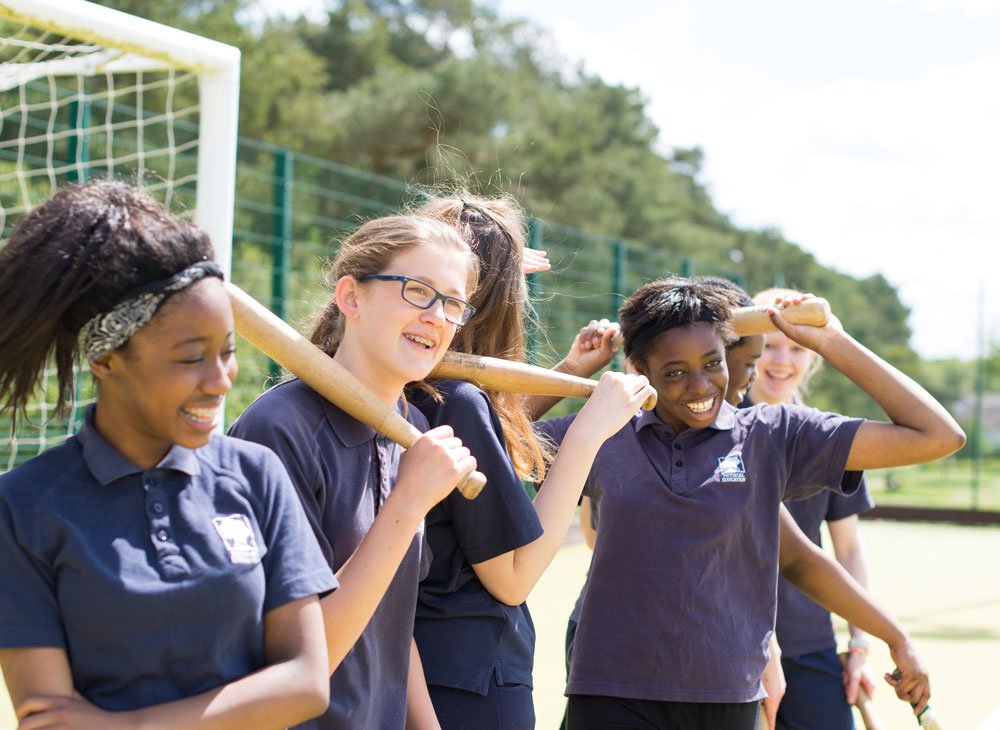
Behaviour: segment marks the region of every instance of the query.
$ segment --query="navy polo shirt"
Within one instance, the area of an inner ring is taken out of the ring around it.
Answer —
[[[836,648],[836,639],[829,611],[813,601],[783,577],[779,577],[776,629],[778,640],[784,655],[797,656]],[[831,522],[868,511],[875,506],[864,479],[859,487],[852,495],[844,496],[825,490],[806,499],[785,502],[786,506],[803,532],[817,545],[821,545],[821,525],[824,520]]]
[[[511,608],[494,598],[477,578],[471,564],[486,561],[532,542],[543,533],[534,507],[510,461],[500,421],[484,391],[461,381],[443,381],[435,384],[444,400],[438,403],[422,392],[415,401],[432,426],[449,424],[476,458],[479,470],[487,476],[487,485],[475,500],[467,500],[457,490],[432,509],[426,519],[427,538],[433,557],[427,577],[421,583],[414,631],[428,683],[486,694],[490,683],[531,685],[535,631],[526,603]]]
[[[395,483],[402,448],[337,408],[300,380],[288,380],[259,397],[230,428],[231,435],[267,445],[274,450],[285,465],[300,496],[313,531],[330,566],[336,571],[352,556],[371,527],[377,513]],[[326,713],[297,727],[318,729],[403,728],[405,724],[405,698],[418,583],[427,570],[422,526],[415,536],[383,598],[357,643],[331,677],[331,701]],[[401,400],[398,407],[419,430],[426,431],[426,420]]]
[[[195,695],[241,678],[264,666],[264,614],[294,600],[336,588],[336,581],[309,532],[304,514],[279,460],[266,448],[215,435],[206,446],[193,451],[174,445],[157,467],[144,471],[113,448],[95,429],[91,405],[80,433],[0,478],[0,648],[56,647],[67,651],[76,690],[94,704],[111,711],[137,709]]]
[[[857,488],[861,474],[843,470],[860,421],[797,406],[769,406],[739,411],[725,403],[712,427],[675,432],[652,412],[643,412],[603,444],[583,491],[600,505],[600,527],[575,641],[567,693],[668,701],[740,703],[763,698],[760,678],[767,659],[766,647],[774,625],[778,563],[778,510],[782,499],[808,496],[824,486],[850,494]],[[541,424],[558,442],[564,436],[572,416]]]

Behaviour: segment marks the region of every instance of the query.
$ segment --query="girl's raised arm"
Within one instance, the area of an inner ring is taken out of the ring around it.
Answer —
[[[949,413],[920,385],[893,366],[866,348],[845,332],[835,316],[824,328],[790,324],[778,310],[771,310],[771,318],[777,328],[794,341],[817,352],[832,366],[849,378],[881,407],[892,422],[865,421],[858,430],[845,466],[849,470],[864,470],[922,463],[942,458],[955,452],[965,444],[965,434]]]

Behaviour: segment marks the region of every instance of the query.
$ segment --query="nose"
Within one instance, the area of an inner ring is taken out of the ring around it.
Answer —
[[[208,359],[206,369],[201,386],[204,392],[214,395],[224,395],[230,391],[238,370],[238,366],[235,354],[230,354]]]
[[[705,392],[709,389],[710,383],[709,375],[706,371],[698,369],[691,372],[688,378],[687,389],[692,392],[697,393]]]
[[[444,312],[444,301],[438,297],[429,308],[422,310],[422,314],[421,318],[425,321],[432,323],[437,326],[443,325],[447,321]]]

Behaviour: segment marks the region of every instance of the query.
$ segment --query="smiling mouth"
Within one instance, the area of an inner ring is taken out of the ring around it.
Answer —
[[[184,417],[200,425],[213,425],[219,420],[220,406],[214,406],[212,407],[190,407],[182,408],[181,412]]]
[[[410,334],[404,334],[404,337],[410,341],[422,346],[426,349],[433,349],[436,343],[432,340],[418,335]]]
[[[715,402],[715,396],[704,400],[687,403],[685,405],[688,409],[695,413],[700,415],[708,413],[712,410]]]

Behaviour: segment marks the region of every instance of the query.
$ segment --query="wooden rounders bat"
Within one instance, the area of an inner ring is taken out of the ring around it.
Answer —
[[[731,319],[732,328],[738,337],[743,337],[777,331],[768,314],[768,306],[739,307],[732,312]],[[780,309],[783,315],[789,322],[799,325],[824,326],[829,322],[831,314],[830,306],[827,300],[818,297],[808,299],[798,304],[788,306]]]
[[[486,390],[538,395],[587,398],[598,384],[595,380],[574,376],[540,367],[509,360],[449,352],[431,374],[433,378],[462,380],[471,382]],[[732,325],[735,332],[740,337],[777,331],[764,306],[736,308],[732,316]],[[786,307],[781,312],[791,323],[823,326],[829,321],[830,309],[828,302],[821,298],[811,298],[799,304]],[[650,411],[655,405],[655,398],[651,397],[642,407]]]
[[[371,390],[351,373],[248,294],[228,281],[225,285],[232,305],[237,331],[252,344],[344,411],[404,447],[408,447],[422,434],[419,430],[396,412],[395,408],[381,403]],[[474,499],[486,483],[486,477],[477,470],[467,475],[457,487],[465,498]]]
[[[875,711],[871,697],[867,692],[863,686],[859,686],[857,698],[855,705],[858,709],[861,715],[864,726],[866,730],[885,730],[885,726]],[[848,655],[842,652],[838,656],[842,666],[846,666]]]
[[[486,390],[521,393],[522,394],[588,398],[597,386],[597,380],[579,377],[524,363],[497,358],[449,352],[432,372],[430,378],[461,380],[471,382]],[[643,404],[643,409],[652,411],[657,401],[654,393]]]

